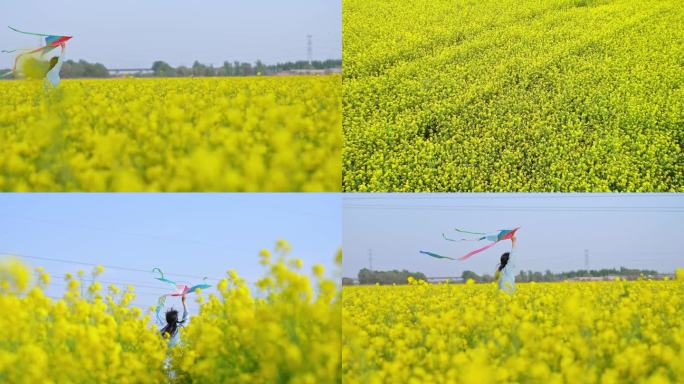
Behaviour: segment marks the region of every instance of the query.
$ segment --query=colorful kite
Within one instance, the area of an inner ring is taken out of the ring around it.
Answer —
[[[37,48],[21,49],[7,50],[3,50],[0,52],[9,53],[20,51],[22,52],[16,58],[12,72],[8,72],[2,76],[7,76],[12,73],[15,73],[17,69],[17,63],[25,56],[39,53],[41,58],[57,47],[65,48],[65,43],[73,37],[71,36],[66,36],[42,34],[29,32],[21,31],[12,27],[8,27],[16,32],[29,35],[44,37],[45,42],[45,46]]]
[[[491,242],[491,243],[470,252],[456,259],[431,252],[421,250],[420,253],[422,253],[432,257],[453,260],[465,260],[472,256],[493,246],[500,241],[511,239],[515,233],[520,227],[517,227],[513,229],[506,229],[493,233],[485,233],[471,232],[455,228],[457,232],[469,234],[482,235],[481,237],[472,239],[465,238],[459,239],[452,239],[443,234],[443,238],[446,240],[455,242],[468,241],[479,241],[486,240]]]
[[[172,296],[176,297],[181,296],[186,296],[187,294],[194,293],[199,289],[206,289],[211,287],[211,285],[205,284],[198,284],[191,287],[187,285],[183,284],[178,284],[172,281],[165,278],[163,272],[158,268],[154,268],[152,272],[158,271],[160,273],[160,277],[154,278],[161,281],[172,285],[175,289],[173,292],[160,296],[156,310],[156,315],[159,320],[159,314],[164,305],[167,296]],[[205,276],[204,280],[208,279]]]

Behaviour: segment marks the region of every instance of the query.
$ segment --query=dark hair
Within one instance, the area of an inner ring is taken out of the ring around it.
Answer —
[[[171,309],[166,312],[165,318],[166,318],[167,325],[162,328],[161,333],[163,337],[167,333],[171,338],[177,333],[178,329],[178,325],[183,323],[183,321],[178,322],[178,311],[174,309]]]
[[[506,252],[502,254],[500,259],[500,263],[498,267],[498,271],[501,271],[507,264],[509,260],[510,252]]]
[[[56,65],[59,59],[57,56],[55,56],[50,59],[50,64],[49,68],[50,70],[54,68]]]

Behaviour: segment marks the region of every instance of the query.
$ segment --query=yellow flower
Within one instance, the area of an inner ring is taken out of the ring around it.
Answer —
[[[94,277],[97,276],[98,276],[104,272],[104,267],[100,265],[99,265],[95,267],[94,266],[92,274]]]
[[[675,278],[678,280],[684,280],[684,268],[676,268],[675,273]]]
[[[535,382],[564,383],[583,377],[589,382],[611,383],[626,382],[680,382],[684,375],[675,355],[684,334],[684,326],[677,311],[684,303],[684,282],[677,280],[664,281],[652,280],[533,284],[520,282],[514,295],[501,295],[497,286],[492,284],[426,284],[411,278],[406,286],[347,286],[343,287],[342,368],[344,382],[360,382],[378,380],[382,382],[407,382],[425,380],[432,382]]]
[[[342,182],[341,75],[294,77],[122,79],[113,82],[108,79],[67,79],[62,82],[59,94],[47,96],[41,86],[28,81],[0,82],[0,149],[0,191],[340,191]]]
[[[179,376],[194,382],[213,382],[218,377],[230,377],[233,382],[241,383],[264,382],[276,382],[287,376],[289,383],[327,383],[340,382],[341,311],[338,287],[333,281],[324,279],[320,281],[321,288],[316,300],[312,300],[311,286],[308,276],[287,267],[288,263],[302,266],[304,262],[290,263],[287,254],[288,244],[280,240],[276,245],[276,252],[280,253],[283,259],[268,267],[267,274],[256,282],[256,292],[251,292],[250,286],[233,271],[229,271],[229,278],[220,282],[219,296],[210,298],[202,306],[200,313],[192,318],[191,325],[182,330],[182,345],[172,350],[172,364]],[[231,289],[225,289],[223,281],[236,285]]]
[[[313,266],[312,271],[315,276],[320,278],[321,277],[322,277],[325,271],[325,269],[321,264],[317,264]]]
[[[283,260],[276,264],[281,267],[279,285],[271,284],[264,290],[252,291],[250,286],[233,271],[228,272],[230,278],[220,280],[218,293],[197,297],[201,308],[180,331],[181,342],[169,350],[167,342],[150,320],[150,313],[128,305],[134,294],[131,286],[117,302],[119,288],[110,284],[108,297],[100,297],[101,284],[95,280],[88,288],[88,295],[79,295],[80,280],[70,279],[63,299],[50,299],[43,294],[41,284],[31,286],[29,269],[16,259],[9,259],[0,261],[0,306],[4,310],[0,320],[0,379],[10,383],[109,382],[159,383],[170,381],[165,366],[175,372],[175,378],[190,382],[215,382],[222,377],[238,383],[276,382],[285,378],[294,383],[332,383],[341,381],[341,297],[335,281],[325,279],[318,280],[321,290],[313,301],[309,276],[286,268],[287,254],[283,254]],[[274,282],[276,269],[266,268],[267,273],[262,280]]]
[[[358,192],[571,192],[684,192],[684,153],[682,149],[681,28],[672,28],[684,14],[681,0],[659,0],[656,7],[650,2],[593,0],[519,1],[396,0],[388,1],[344,0],[342,8],[343,74],[343,190]]]

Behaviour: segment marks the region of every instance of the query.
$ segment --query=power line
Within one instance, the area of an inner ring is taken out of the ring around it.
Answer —
[[[653,206],[629,207],[601,207],[579,206],[575,207],[569,206],[504,206],[478,205],[395,205],[373,204],[343,204],[344,209],[390,210],[429,210],[452,211],[502,211],[525,212],[541,212],[600,213],[631,213],[635,212],[648,213],[684,213],[684,207]]]
[[[553,199],[570,199],[574,198],[591,199],[601,199],[605,198],[617,200],[631,198],[678,198],[684,200],[684,193],[622,193],[618,194],[614,193],[515,193],[511,194],[501,193],[490,193],[486,192],[480,193],[406,193],[390,192],[388,193],[371,193],[345,194],[342,199],[346,201],[381,200],[399,200],[403,201],[414,200],[446,200],[469,199],[511,199],[515,200],[526,199],[542,200]]]
[[[72,260],[52,258],[35,256],[30,255],[7,252],[2,251],[0,255],[11,255],[25,258],[56,262],[71,264],[82,265],[94,267],[102,265],[104,268],[118,270],[133,272],[140,272],[149,274],[153,271],[112,265],[99,264],[83,262]],[[184,277],[203,280],[204,276],[198,276],[185,274],[175,273],[165,273],[165,275]],[[207,277],[208,280],[218,281],[222,279],[216,278],[211,278]]]
[[[97,281],[101,283],[118,285],[123,286],[131,285],[133,286],[147,288],[157,289],[164,290],[162,285],[158,286],[148,285],[135,282],[117,281],[111,281],[96,279],[92,279],[83,279],[83,281],[88,281],[90,282]],[[62,279],[66,278],[66,275],[54,274],[47,272],[51,277],[58,279]],[[72,276],[73,279],[79,279],[79,276]],[[161,294],[168,292],[168,290],[165,292],[158,292]],[[38,274],[40,272],[35,272]]]
[[[79,224],[67,223],[53,220],[49,220],[20,216],[4,215],[0,215],[0,217],[43,223],[46,224],[57,225],[61,227],[67,225],[73,228],[78,228],[92,231],[96,231],[108,233],[113,233],[127,236],[151,239],[164,240],[168,241],[171,240],[176,243],[184,243],[204,245],[217,246],[237,252],[254,253],[253,251],[248,251],[243,249],[231,248],[226,248],[226,244],[210,242],[192,239],[186,239],[170,236],[137,233],[117,230],[94,226],[90,226]]]
[[[164,294],[165,293],[160,293],[154,292],[134,290],[133,293],[137,295],[137,294],[154,296],[158,297]],[[68,287],[68,284],[60,282],[51,282],[46,286],[55,286]],[[92,281],[97,281],[99,280],[83,280],[85,281],[94,282]]]

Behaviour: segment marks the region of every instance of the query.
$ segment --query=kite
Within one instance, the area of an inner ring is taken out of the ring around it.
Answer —
[[[485,250],[493,246],[500,241],[511,239],[520,227],[517,227],[513,229],[504,229],[494,233],[487,233],[471,232],[455,228],[457,232],[469,234],[482,235],[481,237],[472,239],[463,238],[461,239],[452,239],[443,234],[443,238],[446,240],[455,242],[468,241],[479,241],[486,240],[491,242],[491,243],[472,251],[456,259],[431,252],[421,250],[420,253],[437,258],[455,260],[465,260],[476,254]]]
[[[205,284],[198,284],[191,287],[187,285],[183,284],[177,284],[176,282],[169,280],[165,278],[163,272],[158,268],[154,268],[152,272],[158,271],[161,277],[154,278],[160,281],[170,284],[174,287],[174,291],[170,293],[162,295],[158,300],[158,304],[156,310],[156,315],[159,320],[159,314],[164,305],[167,296],[171,296],[176,297],[181,296],[185,296],[188,294],[197,292],[198,289],[206,289],[211,287],[211,285]],[[206,276],[203,280],[207,280]]]
[[[12,71],[2,75],[3,77],[17,72],[17,63],[25,56],[38,53],[41,58],[57,47],[62,47],[63,50],[66,42],[72,38],[72,36],[50,35],[22,31],[9,26],[9,28],[16,32],[29,35],[44,37],[45,42],[45,46],[37,48],[22,49],[6,50],[2,50],[3,53],[11,53],[19,51],[23,52],[17,55]]]

